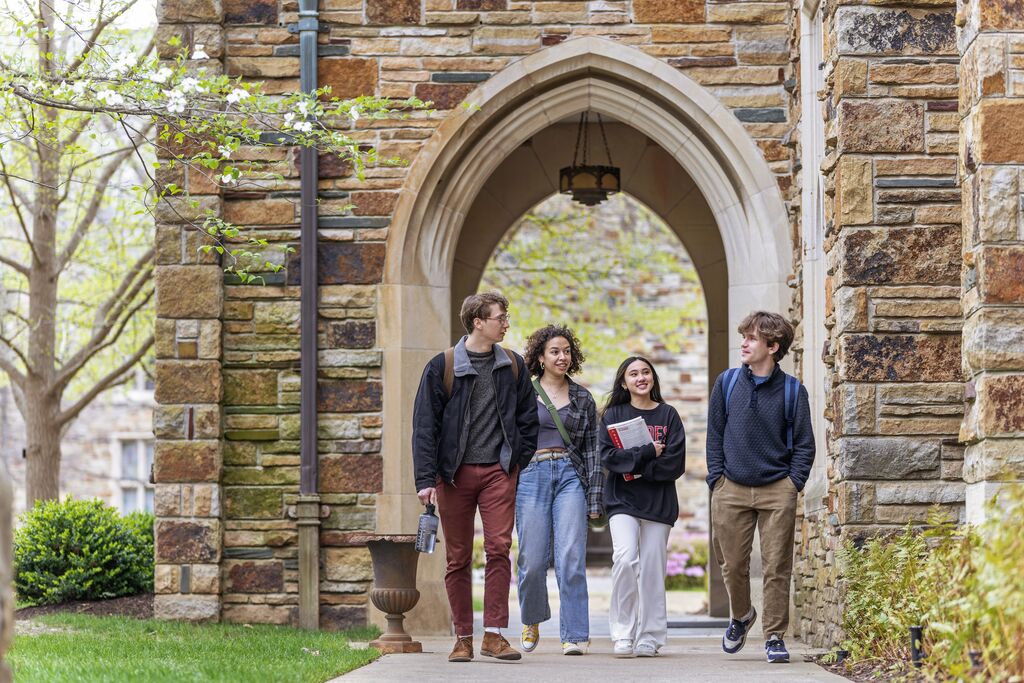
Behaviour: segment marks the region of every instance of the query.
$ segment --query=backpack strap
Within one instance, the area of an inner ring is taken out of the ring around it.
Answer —
[[[444,365],[443,384],[446,396],[450,398],[453,390],[454,378],[454,347],[449,347],[444,352]]]
[[[519,375],[519,367],[518,363],[515,353],[508,349],[504,347],[500,347],[504,352],[511,362],[511,367],[513,378],[515,383],[518,383]]]
[[[443,384],[446,396],[450,398],[453,390],[454,382],[454,347],[449,347],[444,352],[444,365]],[[511,362],[511,367],[514,380],[517,384],[519,377],[519,368],[517,360],[514,353],[510,350],[500,346]]]
[[[723,385],[725,388],[725,411],[726,417],[728,419],[730,398],[740,374],[740,368],[730,368],[724,373],[723,380]]]
[[[791,454],[793,452],[794,430],[794,425],[796,406],[798,401],[800,384],[796,378],[786,374],[784,388],[784,415],[786,426],[787,452]]]

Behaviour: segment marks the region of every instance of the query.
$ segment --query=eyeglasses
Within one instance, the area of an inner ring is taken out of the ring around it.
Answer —
[[[507,324],[511,322],[511,316],[508,314],[501,315],[492,317],[484,318],[486,320],[496,320],[504,324]]]

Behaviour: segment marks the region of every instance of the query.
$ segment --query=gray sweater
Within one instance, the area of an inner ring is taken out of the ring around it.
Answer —
[[[468,430],[467,441],[463,464],[491,464],[498,463],[503,436],[497,409],[493,377],[493,370],[495,362],[494,352],[490,351],[480,354],[467,350],[470,361],[477,373],[470,399]]]

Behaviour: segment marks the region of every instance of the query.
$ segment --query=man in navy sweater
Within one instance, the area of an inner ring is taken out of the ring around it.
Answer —
[[[724,372],[716,381],[710,398],[706,448],[714,551],[720,565],[730,601],[731,620],[723,639],[723,650],[731,655],[740,651],[758,614],[751,603],[749,565],[755,526],[759,529],[764,576],[763,628],[767,661],[776,664],[790,661],[783,639],[788,625],[797,496],[808,479],[815,453],[808,396],[805,388],[784,373],[778,365],[789,349],[795,336],[793,326],[781,315],[758,311],[747,316],[740,325],[742,367]]]

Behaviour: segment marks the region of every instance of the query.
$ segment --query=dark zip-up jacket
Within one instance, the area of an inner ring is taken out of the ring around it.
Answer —
[[[709,402],[706,454],[708,470],[707,483],[713,489],[718,478],[724,474],[730,481],[747,486],[763,486],[789,476],[799,492],[806,484],[815,455],[815,443],[812,431],[808,394],[804,386],[800,386],[793,426],[793,453],[787,453],[784,402],[785,374],[778,365],[766,381],[758,385],[749,366],[743,365],[730,397],[728,419],[725,410],[724,372],[716,381]]]
[[[412,444],[415,482],[417,490],[436,486],[438,479],[452,483],[463,458],[468,435],[468,416],[471,394],[477,375],[465,349],[465,335],[454,347],[454,379],[451,397],[447,396],[444,386],[444,353],[439,354],[430,360],[424,370],[414,403]],[[522,356],[512,353],[519,368],[518,379],[515,383],[509,356],[497,345],[493,346],[495,361],[492,375],[498,412],[503,434],[499,462],[507,474],[516,466],[520,471],[528,465],[536,448],[538,424],[534,390]]]

